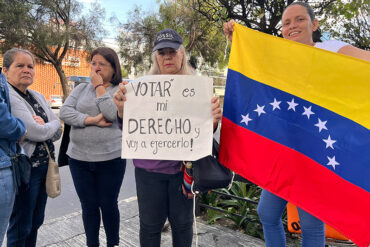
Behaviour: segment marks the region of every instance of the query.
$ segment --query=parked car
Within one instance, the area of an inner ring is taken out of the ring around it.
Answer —
[[[50,97],[49,104],[51,108],[59,108],[61,107],[63,103],[63,99],[62,96],[56,95],[51,95]]]
[[[71,90],[72,89],[76,87],[81,83],[87,83],[91,82],[91,79],[89,77],[85,76],[69,76],[68,79],[69,85],[71,86]]]

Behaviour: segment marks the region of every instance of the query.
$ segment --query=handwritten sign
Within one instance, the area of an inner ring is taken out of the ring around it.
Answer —
[[[124,105],[122,142],[122,158],[147,159],[174,160],[185,160],[190,161],[198,159],[211,154],[212,149],[213,121],[211,110],[212,87],[213,83],[211,78],[197,76],[183,75],[153,75],[139,78],[126,85],[127,91],[126,95],[127,99]]]

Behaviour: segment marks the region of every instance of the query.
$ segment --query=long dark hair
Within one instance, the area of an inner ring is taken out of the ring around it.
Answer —
[[[116,52],[112,49],[107,47],[102,47],[95,49],[92,53],[90,58],[90,62],[92,60],[94,56],[98,54],[104,57],[111,65],[114,70],[114,73],[112,77],[111,82],[113,85],[117,85],[122,81],[122,77],[121,68],[118,56]]]
[[[315,16],[314,12],[312,8],[308,3],[304,2],[297,1],[290,4],[286,9],[291,6],[295,5],[299,5],[304,7],[309,15],[312,22],[315,20]],[[313,32],[312,36],[313,42],[321,42],[321,32],[320,28],[317,28],[317,30]]]

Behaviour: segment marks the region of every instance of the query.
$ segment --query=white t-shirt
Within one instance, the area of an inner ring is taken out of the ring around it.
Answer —
[[[338,52],[341,48],[349,44],[345,42],[334,40],[327,40],[329,41],[319,42],[315,43],[315,47],[334,52]]]

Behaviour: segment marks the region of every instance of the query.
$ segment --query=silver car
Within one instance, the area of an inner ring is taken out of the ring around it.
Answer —
[[[51,95],[50,97],[49,104],[51,108],[59,108],[61,107],[63,103],[62,98],[63,100],[62,96],[56,95]]]

